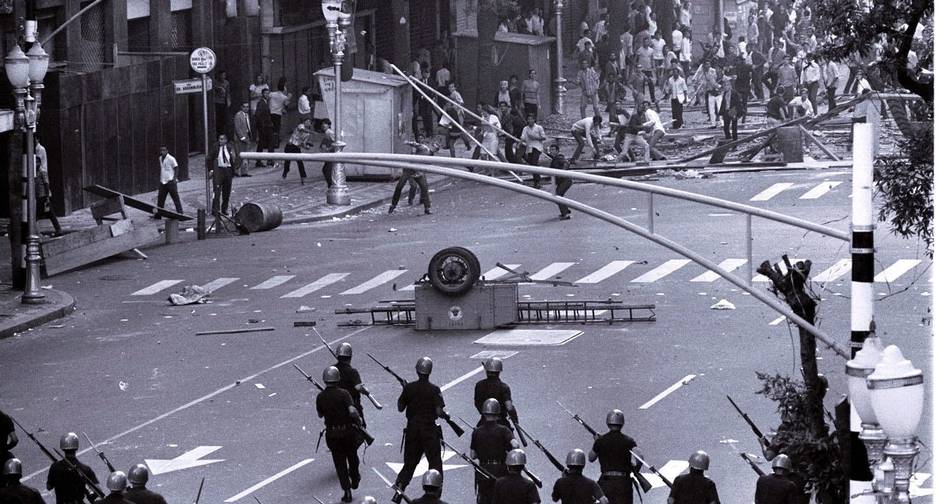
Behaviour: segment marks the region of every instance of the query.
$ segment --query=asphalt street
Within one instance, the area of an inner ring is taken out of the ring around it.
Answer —
[[[172,503],[192,499],[205,476],[204,502],[311,502],[311,496],[338,503],[341,494],[325,445],[314,451],[322,424],[313,410],[314,389],[290,366],[295,363],[317,377],[332,360],[309,328],[293,328],[293,321],[314,319],[329,342],[349,341],[354,347],[353,363],[385,409],[365,405],[366,418],[377,441],[363,456],[363,481],[356,497],[371,494],[384,501],[392,495],[372,469],[394,480],[404,418],[394,407],[401,386],[363,354],[370,351],[408,379],[422,354],[434,358],[432,381],[443,387],[449,412],[475,423],[471,388],[482,375],[480,352],[495,351],[506,357],[503,377],[512,387],[522,424],[560,458],[571,448],[589,449],[591,438],[554,401],[561,401],[599,429],[609,408],[626,412],[626,432],[636,438],[646,458],[672,477],[684,470],[689,453],[702,448],[712,456],[710,473],[724,503],[751,503],[756,476],[736,452],[760,453],[757,440],[723,397],[729,393],[765,431],[778,424],[774,403],[760,396],[756,371],[799,376],[798,334],[772,310],[696,264],[625,231],[576,213],[570,221],[558,221],[554,204],[463,181],[432,195],[435,213],[425,217],[420,206],[401,206],[390,216],[384,207],[334,222],[281,227],[269,232],[152,248],[148,260],[115,259],[45,281],[77,298],[78,310],[66,319],[0,342],[0,408],[35,430],[40,440],[55,447],[64,431],[85,431],[121,470],[146,459],[156,473],[151,485]],[[337,327],[337,323],[364,316],[334,315],[333,309],[412,297],[405,288],[426,272],[428,259],[438,250],[456,244],[473,250],[486,272],[499,263],[518,265],[536,278],[562,277],[577,286],[520,285],[523,300],[612,299],[656,304],[656,322],[523,327],[577,331],[554,343],[547,332],[506,346],[474,343],[492,331],[420,332],[401,327]],[[660,178],[653,183],[768,208],[845,230],[849,229],[851,181],[848,170],[734,173],[707,179]],[[884,342],[897,344],[929,377],[930,263],[919,243],[894,237],[883,226],[877,233],[876,320]],[[812,259],[813,290],[820,296],[819,327],[847,347],[849,337],[850,249],[845,242],[760,219],[754,219],[754,260]],[[684,244],[745,276],[745,217],[722,209],[656,196],[656,232]],[[568,195],[645,226],[648,213],[647,194],[590,184],[575,184]],[[447,452],[444,499],[454,503],[473,502],[473,471]],[[846,391],[843,360],[831,351],[819,349],[819,367],[830,376],[829,409]],[[16,451],[33,486],[44,486],[48,462],[24,435]],[[185,285],[206,285],[215,290],[210,304],[172,308],[165,298]],[[559,476],[544,456],[529,446],[530,468],[547,482],[541,499],[550,501],[550,484]],[[106,470],[83,441],[81,458],[103,478]],[[273,331],[196,336],[197,331],[273,327]],[[932,411],[928,403],[921,426],[921,438],[929,448]],[[468,452],[470,435],[458,438],[444,426],[446,441]],[[660,483],[645,498],[663,503],[668,491]],[[722,298],[736,306],[733,310],[710,309]],[[420,495],[420,482],[413,482],[408,494]],[[597,476],[598,465],[589,463],[586,474]]]

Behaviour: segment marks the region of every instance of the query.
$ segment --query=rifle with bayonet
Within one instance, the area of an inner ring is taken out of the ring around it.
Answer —
[[[86,473],[57,451],[58,456],[67,463],[71,468],[75,470],[84,481],[86,485],[84,492],[89,502],[93,504],[97,499],[95,495],[102,498],[105,497],[105,493],[88,477]],[[37,439],[34,434],[29,431],[13,417],[10,416],[11,419],[19,429],[27,435],[52,462],[56,462],[60,460]],[[93,490],[89,492],[89,486]]]
[[[509,421],[512,425],[514,429],[518,432],[518,427],[516,418],[507,410],[507,417]],[[528,446],[527,442],[525,438],[521,433],[518,437],[523,447],[527,447]],[[481,363],[485,370],[486,365],[485,361]],[[501,404],[501,408],[506,406]]]
[[[361,433],[367,445],[371,445],[376,439],[367,430],[357,423],[352,423],[353,427]],[[292,364],[294,368],[298,370],[303,375],[307,381],[311,382],[318,389],[322,392],[326,389],[311,376],[295,364]]]
[[[451,417],[447,412],[442,410],[440,416],[440,418],[444,420],[458,437],[462,437],[465,432]],[[400,385],[404,388],[408,382],[401,377],[389,367],[383,364],[370,353],[366,354],[381,367],[399,381]]]
[[[369,401],[378,409],[380,410],[384,407],[375,399],[364,385],[360,384],[361,386],[360,391],[362,395],[366,396]],[[327,342],[314,326],[313,330],[321,340],[324,346],[337,361],[340,361],[337,355]]]
[[[445,441],[441,440],[445,446],[449,448],[461,458],[473,467],[475,471],[485,478],[494,481],[498,478],[484,468],[477,462],[462,452]]]
[[[194,502],[194,504],[199,504],[205,480],[204,476],[201,480]]]
[[[555,402],[576,421],[580,424],[596,439],[600,437],[599,433],[584,421],[580,415],[573,412],[566,407],[559,401]],[[635,477],[637,482],[644,493],[646,493],[652,488],[652,484],[640,473],[634,465],[630,461],[629,465],[632,475]]]
[[[538,488],[542,488],[543,484],[540,478],[537,477],[534,473],[530,472],[528,468],[524,468],[523,471],[533,482]],[[469,423],[461,417],[457,416],[458,420],[459,420],[466,425],[472,430],[476,430],[477,428]],[[520,431],[519,435],[520,439],[524,439]]]
[[[650,469],[668,488],[672,489],[673,485],[667,478],[660,473],[656,467],[648,463],[632,450],[629,452],[644,466]]]
[[[406,503],[407,504],[413,504],[413,500],[410,498],[400,489],[390,481],[380,472],[374,467],[372,469],[389,488],[393,489],[396,494],[401,496]]]
[[[15,423],[18,428],[26,434],[28,438],[32,440],[39,448],[50,460],[54,462],[58,461],[55,455],[52,454],[38,439],[13,417],[10,416],[11,420]]]
[[[528,436],[535,446],[539,448],[543,453],[556,468],[564,474],[568,470],[548,449],[544,447],[539,440],[534,437],[525,430],[522,429],[521,426],[517,426],[521,435]]]
[[[764,476],[765,474],[763,470],[744,452],[740,452],[739,454],[750,466],[759,476]]]
[[[734,408],[750,427],[752,431],[758,438],[760,444],[762,448],[767,446],[768,442],[767,438],[750,418],[747,414],[742,411],[730,396],[726,395],[727,398]]]
[[[85,437],[89,444],[94,450],[98,456],[106,465],[110,473],[116,472],[116,470],[104,453],[97,448],[95,444],[83,430],[82,435]]]

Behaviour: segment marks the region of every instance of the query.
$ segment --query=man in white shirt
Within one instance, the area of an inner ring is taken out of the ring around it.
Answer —
[[[679,21],[682,26],[691,29],[691,13],[690,4],[688,0],[684,0],[681,7],[679,17]]]
[[[533,9],[530,17],[528,18],[527,23],[529,31],[532,35],[544,36],[544,20],[542,17],[542,10],[539,6]]]
[[[311,112],[311,108],[308,94],[310,87],[304,87],[298,99],[298,105],[297,107],[300,123],[309,118],[312,119]]]
[[[522,131],[521,138],[525,146],[526,156],[526,162],[531,165],[538,166],[540,156],[544,150],[543,143],[547,138],[543,127],[536,123],[536,117],[530,113],[527,117],[527,124]],[[539,174],[533,174],[534,186],[537,189],[541,187],[541,178]]]
[[[833,109],[837,106],[835,98],[839,79],[839,69],[838,64],[834,59],[830,59],[826,64],[824,71],[824,83],[826,90],[826,95],[829,109]]]
[[[448,81],[449,82],[453,79],[449,68],[449,63],[444,63],[440,69],[435,73],[435,82],[439,91],[443,93],[446,93]]]
[[[680,23],[676,22],[674,25],[674,29],[671,33],[671,49],[678,54],[681,50],[683,34],[680,28]]]
[[[814,57],[810,57],[806,62],[800,77],[802,84],[808,92],[808,97],[812,107],[814,116],[818,114],[818,109],[817,100],[821,75],[821,69]]]
[[[160,185],[158,191],[157,206],[163,209],[168,193],[172,199],[176,209],[177,213],[182,213],[182,206],[178,192],[177,185],[177,173],[178,165],[176,160],[173,156],[169,154],[166,146],[161,146],[159,159],[160,167]],[[155,213],[155,218],[158,218]]]
[[[643,129],[647,131],[650,135],[650,139],[648,140],[651,156],[656,160],[661,160],[666,158],[656,147],[657,143],[665,134],[665,129],[657,112],[651,108],[651,103],[645,100],[638,111],[644,115],[645,121],[642,125]]]
[[[594,24],[594,41],[595,43],[599,42],[604,34],[607,34],[607,14],[605,14]]]
[[[683,125],[683,109],[687,101],[688,88],[685,80],[677,67],[673,67],[671,77],[667,80],[666,91],[670,97],[673,122],[671,126],[675,129],[680,129]]]
[[[577,144],[576,149],[571,158],[571,162],[574,163],[578,161],[586,143],[591,149],[595,160],[600,158],[600,152],[597,143],[599,140],[599,133],[602,123],[602,118],[599,114],[592,117],[586,117],[573,124],[571,132]]]

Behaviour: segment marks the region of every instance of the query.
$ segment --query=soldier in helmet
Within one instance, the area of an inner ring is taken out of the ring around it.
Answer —
[[[128,472],[127,479],[131,486],[125,493],[127,499],[131,501],[135,504],[168,504],[163,496],[146,488],[146,485],[149,480],[150,472],[147,466],[143,464],[135,464]]]
[[[518,415],[513,404],[510,386],[499,379],[503,368],[502,360],[497,357],[493,357],[486,360],[483,364],[487,377],[476,383],[474,393],[474,403],[481,416],[478,426],[483,424],[482,407],[485,400],[495,398],[502,409],[498,422],[507,427],[512,428],[508,418],[512,418],[513,422],[518,422]]]
[[[508,474],[505,463],[507,454],[512,450],[519,447],[518,442],[514,439],[511,431],[505,426],[498,423],[500,415],[500,404],[495,398],[489,398],[484,401],[482,409],[484,423],[474,430],[471,438],[470,451],[470,457],[479,460],[480,465],[496,478],[500,478]],[[478,504],[490,504],[492,500],[494,481],[487,478],[475,472],[475,479]]]
[[[699,450],[691,455],[689,461],[689,472],[676,477],[666,504],[720,504],[715,483],[703,473],[709,468],[710,459],[706,452]]]
[[[567,471],[556,481],[552,493],[552,500],[556,502],[561,501],[562,504],[574,504],[587,503],[608,504],[608,500],[598,483],[582,475],[586,462],[586,455],[581,449],[573,449],[567,454],[566,461]]]
[[[401,494],[409,483],[423,454],[427,458],[430,469],[435,469],[440,473],[443,469],[441,454],[441,444],[442,434],[437,422],[437,418],[449,418],[444,409],[445,405],[440,388],[428,380],[434,364],[429,357],[422,357],[415,363],[418,380],[406,383],[398,400],[398,408],[400,412],[405,412],[407,420],[404,436],[404,457],[403,466],[396,479],[395,487],[399,490],[392,499],[396,504],[400,504],[402,498]]]
[[[7,460],[13,458],[13,454],[10,452],[18,443],[18,439],[15,430],[15,426],[11,418],[0,410],[0,464],[3,464]]]
[[[411,500],[415,504],[447,504],[445,501],[441,500],[443,479],[441,473],[434,469],[430,469],[423,475],[422,482],[422,486],[425,493],[422,497]]]
[[[754,502],[756,504],[795,504],[801,501],[801,493],[794,482],[789,479],[788,474],[791,470],[791,462],[787,454],[779,454],[773,459],[772,464],[773,473],[762,476],[757,480]]]
[[[368,391],[362,383],[359,372],[355,367],[351,366],[352,352],[352,347],[348,342],[344,342],[336,349],[337,362],[334,366],[340,371],[340,388],[346,390],[350,394],[362,420],[362,427],[366,426],[361,399],[362,394],[368,394]]]
[[[506,463],[508,471],[507,475],[498,479],[494,486],[492,504],[537,504],[541,502],[536,485],[530,480],[522,475],[526,462],[525,452],[521,449],[514,449],[507,454]]]
[[[338,479],[344,492],[342,502],[352,502],[352,489],[358,488],[360,481],[358,447],[363,440],[354,425],[361,425],[361,419],[350,394],[340,386],[341,377],[340,372],[336,367],[330,366],[323,371],[323,379],[326,389],[318,394],[316,400],[316,407],[319,417],[324,418],[326,429],[326,443],[331,452]]]
[[[74,504],[81,503],[86,493],[86,481],[77,471],[84,473],[93,483],[97,484],[98,480],[91,468],[77,460],[76,453],[79,447],[79,439],[76,433],[70,432],[60,438],[60,448],[64,454],[64,459],[54,462],[50,467],[46,486],[47,490],[55,490],[57,504]]]
[[[5,485],[0,485],[0,503],[37,504],[45,504],[40,494],[37,490],[19,483],[22,476],[22,465],[19,459],[11,458],[3,463],[2,471],[0,471],[5,481]]]
[[[124,494],[127,487],[127,476],[121,471],[115,471],[109,475],[106,485],[110,493],[106,497],[96,500],[94,504],[137,504],[126,499]]]
[[[606,421],[609,431],[595,439],[593,446],[588,455],[591,462],[599,460],[601,473],[598,483],[611,504],[633,504],[633,492],[631,475],[632,471],[639,468],[639,463],[635,463],[631,450],[642,456],[637,449],[637,445],[634,439],[622,432],[625,421],[624,413],[618,409],[614,409],[607,414]]]

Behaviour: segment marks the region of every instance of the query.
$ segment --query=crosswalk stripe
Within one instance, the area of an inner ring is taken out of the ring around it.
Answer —
[[[573,262],[555,262],[533,274],[529,276],[531,280],[547,280],[553,277],[572,266],[576,263]]]
[[[769,323],[770,326],[774,326],[778,325],[785,320],[786,320],[786,316],[780,316]]]
[[[576,281],[575,283],[592,284],[598,283],[606,279],[623,270],[636,261],[628,260],[617,260],[609,263],[600,269]]]
[[[211,293],[229,284],[240,279],[237,277],[221,277],[210,282],[202,286],[201,287]]]
[[[409,271],[401,268],[394,270],[388,270],[365,282],[357,286],[342,292],[341,295],[348,295],[361,294],[373,288],[377,287],[390,281]]]
[[[509,272],[502,268],[498,267],[494,267],[494,268],[486,272],[481,275],[488,280],[495,280],[503,277],[510,274]],[[505,266],[509,268],[514,270],[520,267],[520,264],[505,264]]]
[[[920,263],[920,260],[903,259],[897,261],[893,264],[874,277],[874,282],[885,282],[889,283],[895,280]]]
[[[786,182],[784,183],[776,183],[756,195],[749,200],[753,201],[767,201],[784,191],[795,185],[792,183]]]
[[[850,259],[840,259],[837,263],[814,277],[813,276],[813,281],[817,282],[824,283],[836,280],[850,271],[852,263]]]
[[[130,295],[137,296],[152,295],[180,283],[185,280],[161,280],[149,286],[139,290]]]
[[[769,278],[761,274],[758,274],[752,278],[752,282],[770,282]],[[787,270],[785,262],[781,260],[777,264],[782,273],[786,274]],[[790,259],[790,264],[795,266],[798,261],[802,261],[805,259]]]
[[[633,283],[650,283],[660,279],[668,275],[681,268],[691,261],[687,259],[672,259],[674,260],[669,260],[659,266],[632,280]]]
[[[842,183],[838,181],[826,181],[819,184],[799,197],[799,199],[807,200],[810,199],[817,199]]]
[[[295,277],[295,275],[278,275],[272,277],[257,285],[250,288],[253,290],[264,290],[273,288],[283,284]]]
[[[288,293],[280,297],[282,298],[300,298],[341,280],[350,274],[348,273],[330,273],[315,281]]]
[[[727,259],[719,263],[719,267],[726,272],[731,272],[743,265],[747,263],[746,259],[733,258],[731,259]],[[705,283],[712,282],[720,278],[719,274],[713,271],[708,271],[692,279],[691,282],[701,282]]]

